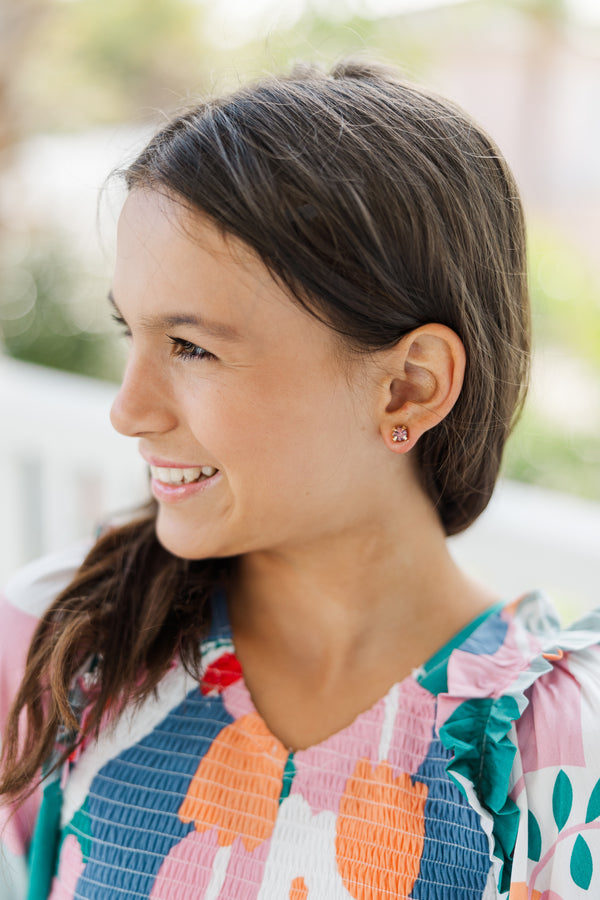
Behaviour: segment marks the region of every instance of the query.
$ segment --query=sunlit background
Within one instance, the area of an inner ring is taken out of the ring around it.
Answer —
[[[267,72],[283,70],[295,59],[313,60],[326,66],[344,54],[375,56],[398,64],[407,74],[459,102],[486,126],[506,154],[521,186],[529,222],[530,275],[536,342],[532,391],[527,410],[505,456],[505,476],[600,502],[600,1],[591,0],[282,0],[1,0],[0,19],[0,355],[115,382],[124,360],[106,302],[120,189],[108,173],[128,161],[160,121],[199,94],[224,90]]]

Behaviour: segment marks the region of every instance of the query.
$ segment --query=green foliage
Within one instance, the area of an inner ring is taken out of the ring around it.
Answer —
[[[540,20],[550,22],[559,23],[567,18],[569,9],[567,0],[509,0],[510,4],[516,8],[519,12],[528,14]],[[506,0],[501,1],[506,5]]]
[[[81,294],[89,290],[85,276],[60,242],[39,236],[33,247],[22,259],[15,261],[5,258],[0,269],[0,343],[9,355],[27,362],[101,378],[118,379],[120,367],[113,350],[114,339],[108,335],[108,313],[106,332],[84,327],[74,312]]]
[[[74,0],[53,5],[43,23],[43,41],[38,41],[38,52],[24,60],[20,75],[22,100],[29,104],[36,121],[30,119],[29,127],[36,130],[73,129],[99,123],[139,119],[140,110],[155,117],[156,107],[170,109],[179,106],[189,90],[196,90],[207,81],[208,56],[202,36],[203,5],[191,0]]]
[[[308,3],[302,16],[291,26],[271,31],[264,37],[256,37],[236,48],[236,70],[233,81],[237,80],[239,71],[251,72],[257,68],[257,63],[271,71],[284,71],[296,60],[314,62],[326,68],[344,56],[362,56],[375,57],[392,62],[409,76],[417,77],[427,72],[435,58],[439,43],[448,36],[449,18],[440,10],[437,25],[432,22],[433,30],[422,28],[422,22],[400,15],[378,18],[369,18],[354,11],[345,11],[342,3],[330,7]],[[221,71],[228,72],[227,62],[224,58],[221,62]]]
[[[217,88],[225,90],[240,82],[240,73],[247,77],[267,71],[285,70],[296,59],[315,61],[327,66],[342,56],[365,53],[393,61],[410,76],[425,77],[450,42],[469,40],[467,22],[478,16],[477,4],[469,4],[468,16],[461,10],[437,10],[434,14],[369,18],[342,4],[307,4],[299,20],[291,25],[264,30],[262,36],[251,34],[232,51],[210,27],[206,11],[210,3],[197,0],[75,0],[51,4],[34,52],[23,56],[17,75],[22,112],[31,130],[74,129],[105,122],[140,121],[140,115],[155,119],[155,110],[173,111],[188,98]]]
[[[560,348],[561,357],[572,360],[581,373],[572,386],[580,398],[590,386],[600,394],[600,275],[580,249],[549,224],[533,221],[530,227],[529,256],[530,285],[535,350],[539,354],[545,347]],[[507,446],[502,473],[508,477],[600,501],[600,409],[591,404],[587,415],[574,427],[571,420],[573,412],[556,401],[546,405],[551,414],[535,406],[533,395],[529,400],[524,414]]]
[[[534,334],[538,344],[557,344],[566,348],[576,357],[586,359],[600,371],[600,273],[578,246],[571,242],[567,237],[547,223],[531,221],[529,231],[529,265]]]
[[[593,433],[586,435],[575,435],[556,422],[548,422],[529,407],[517,426],[507,445],[502,470],[504,477],[600,501],[600,480],[597,475],[600,470],[600,435]]]

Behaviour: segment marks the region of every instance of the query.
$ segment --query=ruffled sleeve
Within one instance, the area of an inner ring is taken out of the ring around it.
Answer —
[[[27,654],[30,642],[40,617],[53,600],[68,584],[90,546],[90,541],[77,545],[62,553],[47,556],[23,568],[7,583],[4,593],[0,597],[0,730],[3,735],[8,714],[24,673]],[[28,853],[41,799],[41,792],[37,791],[16,812],[6,803],[0,805],[0,900],[22,900],[27,894],[29,878],[28,865]]]
[[[600,895],[600,615],[597,611],[564,631],[546,597],[538,593],[529,595],[486,620],[448,659],[447,690],[439,694],[437,725],[440,739],[453,756],[446,770],[478,812],[488,837],[499,897],[514,900],[568,900]]]
[[[555,647],[549,649],[553,669],[537,680],[528,693],[529,705],[511,732],[518,750],[511,780],[510,796],[519,810],[519,827],[516,838],[512,869],[511,900],[548,896],[555,900],[577,900],[600,896],[600,647],[600,613],[588,617],[561,636]]]

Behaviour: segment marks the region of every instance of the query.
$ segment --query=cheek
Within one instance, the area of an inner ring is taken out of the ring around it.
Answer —
[[[252,461],[253,481],[250,487],[253,491],[267,489],[274,499],[280,498],[298,502],[300,497],[333,489],[341,474],[340,463],[348,456],[347,435],[352,428],[340,404],[335,404],[334,393],[323,389],[310,395],[306,393],[273,415],[272,410],[261,408],[247,419],[247,430],[251,438],[247,445],[238,445],[238,451]]]
[[[257,392],[218,388],[207,385],[202,392],[198,391],[186,404],[184,415],[187,426],[198,447],[203,448],[210,463],[222,469],[228,483],[238,491],[242,486],[244,491],[253,490],[265,481],[281,461],[293,432],[291,427],[286,432],[286,414],[273,402],[256,402]]]
[[[281,490],[290,486],[294,491],[300,483],[307,489],[321,480],[334,477],[341,460],[347,456],[362,423],[355,422],[356,412],[350,401],[348,386],[332,379],[330,373],[322,373],[307,379],[305,372],[298,368],[281,376],[252,380],[224,386],[207,383],[195,391],[186,405],[185,416],[189,427],[198,445],[206,449],[210,462],[222,468],[230,484],[252,494],[276,487]]]

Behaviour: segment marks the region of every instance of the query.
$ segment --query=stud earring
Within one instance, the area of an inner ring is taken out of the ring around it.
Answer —
[[[392,442],[406,442],[409,438],[407,425],[399,425],[395,426],[392,432]]]

